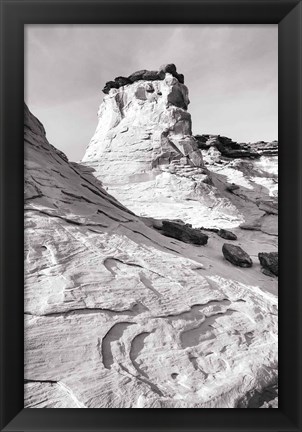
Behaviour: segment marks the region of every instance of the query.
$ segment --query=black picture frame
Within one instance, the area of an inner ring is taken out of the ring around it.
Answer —
[[[239,0],[151,1],[45,0],[0,0],[1,10],[1,232],[1,430],[6,431],[158,431],[301,431],[301,328],[301,225],[301,177],[302,168],[301,125],[302,113],[301,108],[302,6],[300,0]],[[158,411],[149,410],[107,409],[23,409],[23,246],[23,91],[24,58],[23,39],[24,24],[41,24],[60,23],[115,24],[119,23],[136,24],[201,23],[254,24],[278,24],[279,32],[279,200],[280,204],[279,215],[279,282],[280,316],[279,333],[279,408],[270,410],[194,409],[162,409]]]

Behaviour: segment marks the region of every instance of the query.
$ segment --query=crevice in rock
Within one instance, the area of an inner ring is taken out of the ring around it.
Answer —
[[[133,233],[140,234],[142,236],[146,238],[153,243],[161,247],[162,248],[169,250],[177,254],[181,254],[179,252],[173,249],[166,246],[163,246],[159,243],[155,241],[149,237],[139,231],[131,229],[131,230]]]
[[[28,211],[33,211],[41,213],[53,218],[57,218],[63,220],[68,223],[71,224],[86,227],[91,227],[91,226],[95,227],[108,228],[108,225],[106,225],[99,223],[92,224],[88,224],[78,221],[62,216],[49,213],[47,211],[35,208],[26,208],[23,210]]]
[[[132,322],[120,322],[113,325],[103,338],[102,341],[101,352],[102,360],[103,364],[106,369],[110,369],[114,362],[114,358],[112,353],[111,344],[116,341],[121,339],[125,330],[131,325],[136,324]]]
[[[119,365],[121,368],[123,370],[134,378],[140,381],[149,386],[152,391],[158,395],[162,397],[166,396],[162,393],[162,392],[158,387],[157,385],[152,382],[148,379],[137,375],[132,374],[126,367],[119,363]]]
[[[221,300],[211,300],[206,303],[196,304],[192,305],[189,309],[175,314],[163,315],[157,316],[157,318],[168,318],[173,320],[174,319],[178,320],[179,319],[192,320],[196,320],[196,318],[199,318],[203,317],[202,310],[206,307],[214,305],[223,306],[227,306],[231,304],[231,302],[227,299],[225,298]]]
[[[222,311],[205,317],[205,318],[200,324],[193,328],[183,331],[180,336],[181,345],[183,349],[190,347],[195,346],[207,340],[215,339],[215,335],[213,332],[213,325],[216,321],[219,316],[230,315],[237,311],[229,309],[225,312]]]
[[[61,317],[59,316],[65,317],[71,315],[80,315],[100,313],[107,313],[113,315],[122,315],[135,316],[144,312],[148,309],[140,303],[137,303],[130,309],[121,310],[117,311],[113,309],[103,308],[87,308],[89,307],[70,309],[65,311],[55,312],[51,312],[43,314],[35,314],[25,310],[24,315],[27,315],[35,317]]]
[[[144,268],[140,265],[135,263],[127,262],[125,262],[117,258],[113,257],[108,257],[104,259],[103,264],[108,271],[115,277],[117,273],[113,269],[115,265],[116,262],[129,266],[141,268]]]
[[[41,384],[45,383],[52,384],[56,384],[60,381],[54,380],[49,380],[45,379],[47,380],[35,379],[24,379],[24,382],[25,384],[30,383],[43,383]]]
[[[157,297],[162,297],[162,294],[154,288],[152,282],[141,272],[140,271],[139,276],[140,280],[143,285],[148,289],[152,291]]]

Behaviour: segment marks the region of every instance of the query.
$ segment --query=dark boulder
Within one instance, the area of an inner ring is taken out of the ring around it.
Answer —
[[[230,231],[224,229],[220,229],[217,234],[222,238],[224,239],[231,240],[237,240],[237,236],[233,233]]]
[[[237,190],[241,188],[237,185],[233,183],[232,184],[228,184],[226,187],[226,189],[227,191],[232,193],[235,190]]]
[[[146,70],[140,70],[138,71],[137,71],[128,76],[128,79],[132,82],[133,82],[145,79],[143,77],[146,72],[149,72]]]
[[[225,243],[222,248],[223,256],[224,254],[225,259],[232,263],[234,265],[241,267],[251,267],[253,263],[250,257],[241,247],[231,244]]]
[[[268,270],[275,275],[278,276],[278,252],[270,252],[268,253],[259,253],[258,256],[261,265],[264,269]]]
[[[165,73],[169,73],[173,75],[177,73],[176,67],[175,64],[164,64],[166,65],[162,65],[159,69],[159,71],[163,71]]]
[[[208,236],[200,231],[201,230],[193,228],[189,225],[170,221],[162,221],[162,233],[166,236],[174,238],[184,242],[199,245],[203,245],[207,244]]]
[[[178,79],[178,81],[182,84],[184,84],[184,76],[183,74],[179,74],[177,73],[173,75]]]
[[[150,80],[150,81],[157,80],[163,80],[165,76],[166,75],[162,72],[154,71],[146,71],[143,75],[143,79],[147,81]]]
[[[129,78],[120,76],[115,78],[115,82],[118,84],[118,88],[119,87],[133,83],[132,82]]]
[[[119,88],[119,86],[117,82],[113,81],[107,81],[105,85],[103,89],[102,88],[103,93],[108,94],[111,88],[117,88],[115,89]]]

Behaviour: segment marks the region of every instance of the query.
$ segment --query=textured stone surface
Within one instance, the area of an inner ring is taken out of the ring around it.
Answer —
[[[195,227],[208,225],[220,227],[223,223],[225,228],[237,226],[244,221],[244,216],[224,193],[224,195],[213,185],[210,173],[204,166],[202,153],[196,140],[192,135],[191,124],[191,117],[187,110],[189,100],[187,87],[166,70],[173,71],[173,65],[164,65],[162,72],[165,78],[158,80],[145,80],[146,70],[139,71],[129,77],[133,84],[111,89],[99,108],[97,129],[86,150],[83,162],[95,169],[95,174],[115,197],[133,211],[141,216],[149,216],[157,218],[181,219]]]
[[[169,237],[175,238],[184,242],[199,245],[203,245],[207,244],[208,236],[197,229],[191,227],[186,224],[181,224],[176,222],[168,221],[163,220],[161,230],[163,234]]]
[[[230,231],[224,229],[220,229],[218,232],[218,234],[221,238],[229,240],[237,240],[237,238],[236,234],[235,234]]]
[[[246,229],[257,226],[257,230],[272,235],[277,236],[277,221],[278,173],[277,166],[278,142],[260,142],[252,144],[238,143],[227,137],[216,135],[192,135],[191,118],[187,110],[189,102],[188,90],[176,76],[176,67],[172,64],[159,67],[161,76],[156,80],[156,71],[141,70],[131,75],[133,84],[110,90],[109,94],[105,96],[98,113],[99,119],[96,131],[87,148],[83,162],[95,169],[95,174],[102,182],[108,191],[127,207],[140,216],[161,219],[180,219],[194,227],[234,229],[240,225]]]
[[[208,407],[227,408],[235,407],[243,400],[277,382],[277,310],[276,279],[268,278],[263,282],[259,264],[244,270],[231,266],[221,258],[221,238],[212,237],[205,249],[164,236],[141,219],[128,210],[107,192],[89,167],[69,162],[65,156],[48,143],[42,125],[25,108],[25,296],[24,300],[25,326],[25,406],[35,408],[102,408],[115,407],[148,408]],[[245,241],[245,248],[252,255],[256,254],[254,234],[262,241],[262,251],[272,247],[267,239],[275,239],[261,232],[254,233],[238,231],[238,242]],[[122,160],[120,168],[127,167],[127,161]]]
[[[260,263],[261,264],[263,268],[268,270],[275,275],[278,276],[278,252],[272,252],[268,253],[259,253],[258,256]]]
[[[222,251],[224,256],[226,260],[237,266],[242,267],[251,267],[253,263],[249,255],[239,246],[225,243],[222,248]]]

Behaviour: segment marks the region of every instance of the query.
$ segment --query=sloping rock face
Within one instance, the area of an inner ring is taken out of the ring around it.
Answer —
[[[117,408],[226,407],[248,406],[251,396],[277,384],[277,298],[275,294],[276,282],[268,277],[263,287],[263,276],[255,264],[252,269],[229,269],[229,264],[216,257],[222,241],[219,237],[211,238],[211,245],[194,246],[166,237],[148,226],[138,217],[109,195],[87,166],[68,162],[67,157],[48,143],[43,126],[25,107],[24,130],[25,154],[25,367],[25,407],[40,408]]]
[[[95,174],[112,194],[131,210],[140,215],[158,218],[180,219],[195,226],[220,226],[222,222],[227,227],[237,226],[244,221],[244,217],[232,202],[213,186],[208,170],[204,166],[202,153],[198,146],[198,141],[192,136],[191,117],[187,110],[189,103],[188,90],[177,73],[175,65],[165,65],[159,69],[160,79],[156,79],[156,74],[152,74],[152,80],[146,71],[139,71],[126,78],[134,82],[113,86],[107,90],[98,112],[98,123],[96,131],[87,148],[83,162],[96,170]]]

